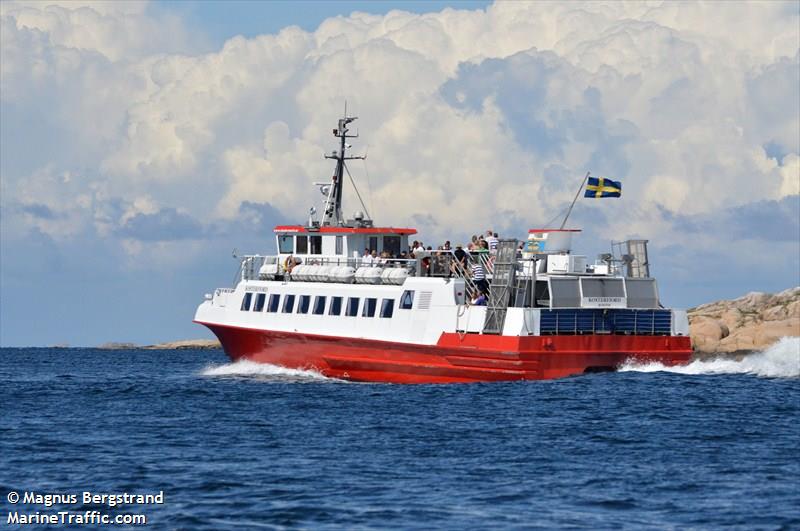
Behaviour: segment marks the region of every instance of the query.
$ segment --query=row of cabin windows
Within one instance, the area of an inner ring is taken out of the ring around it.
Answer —
[[[302,255],[307,254],[318,255],[322,254],[322,235],[280,235],[278,238],[279,254],[293,254]],[[393,235],[389,236],[383,236],[383,246],[380,250],[378,246],[379,236],[374,236],[368,237],[366,247],[372,250],[389,252],[393,256],[399,256],[401,252],[401,237]],[[343,236],[335,236],[335,255],[344,255],[343,240]],[[350,249],[357,251],[361,252],[361,249]]]
[[[322,254],[322,236],[318,235],[307,236],[303,235],[293,236],[295,235],[280,235],[278,239],[279,243],[279,253],[284,254]],[[341,248],[341,236],[337,236],[337,249]],[[294,250],[295,238],[297,247],[296,251]]]
[[[251,307],[253,312],[261,312],[276,313],[294,313],[297,299],[296,313],[303,314],[324,315],[327,306],[329,315],[340,316],[344,308],[344,316],[358,317],[361,306],[361,317],[374,317],[377,309],[378,298],[365,298],[362,306],[359,297],[348,297],[345,304],[345,298],[340,296],[330,296],[330,305],[327,305],[327,296],[315,296],[312,307],[310,295],[285,294],[281,305],[281,294],[269,294],[268,299],[266,293],[256,293],[246,292],[241,305],[241,311],[250,311]],[[381,300],[380,317],[385,318],[392,318],[395,300],[385,298]],[[411,309],[413,305],[414,290],[406,290],[400,298],[399,309]]]

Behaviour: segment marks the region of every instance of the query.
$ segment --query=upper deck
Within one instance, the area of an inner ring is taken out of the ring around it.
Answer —
[[[502,240],[501,248],[507,249],[507,259],[487,251],[465,252],[461,255],[451,250],[419,251],[411,258],[396,258],[400,253],[389,253],[390,257],[374,259],[360,255],[357,251],[348,257],[345,238],[337,244],[337,232],[316,236],[322,238],[318,253],[309,244],[314,233],[299,232],[291,234],[277,228],[279,240],[286,246],[281,254],[268,256],[252,255],[243,258],[241,266],[242,281],[261,280],[279,280],[285,283],[320,283],[386,285],[403,285],[406,279],[420,277],[464,280],[468,296],[483,292],[490,296],[497,291],[500,299],[495,303],[509,307],[576,308],[624,308],[653,309],[661,307],[655,278],[621,274],[626,263],[621,259],[609,258],[588,265],[587,257],[566,252],[532,253],[517,240]],[[367,233],[347,233],[347,236],[377,237]],[[400,237],[380,232],[382,238]],[[332,245],[325,247],[326,238],[332,238]],[[484,283],[479,282],[483,275],[486,279]]]

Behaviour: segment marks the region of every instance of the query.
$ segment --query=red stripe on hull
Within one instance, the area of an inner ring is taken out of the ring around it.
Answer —
[[[359,381],[402,383],[439,383],[549,379],[578,374],[597,368],[614,368],[631,358],[673,365],[687,362],[692,352],[689,337],[596,335],[588,336],[508,336],[444,333],[436,345],[418,345],[362,339],[241,328],[201,322],[215,333],[229,357],[234,361],[244,359],[292,368],[317,370],[326,376]]]

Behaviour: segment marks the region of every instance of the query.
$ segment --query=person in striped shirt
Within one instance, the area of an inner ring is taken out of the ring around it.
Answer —
[[[471,275],[474,282],[479,292],[484,294],[488,293],[489,287],[485,271],[481,263],[476,261],[471,264]]]

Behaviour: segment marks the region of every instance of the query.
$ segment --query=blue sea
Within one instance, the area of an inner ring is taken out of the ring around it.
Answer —
[[[626,366],[623,371],[538,382],[406,386],[338,382],[313,373],[247,363],[229,363],[221,350],[2,349],[0,359],[1,404],[0,486],[4,528],[45,528],[8,523],[9,515],[65,513],[145,514],[148,529],[517,529],[800,529],[800,340],[785,340],[768,350],[736,360],[700,361],[668,373],[659,365]],[[163,493],[163,503],[116,505],[82,500],[82,494]],[[77,495],[77,501],[46,506],[24,498],[25,493]],[[7,500],[13,491],[22,497],[15,505]]]

